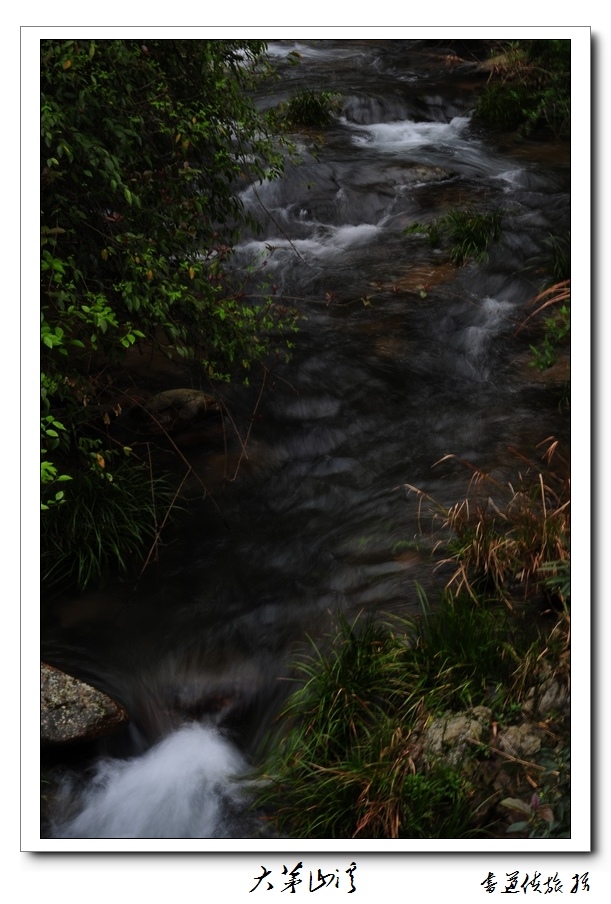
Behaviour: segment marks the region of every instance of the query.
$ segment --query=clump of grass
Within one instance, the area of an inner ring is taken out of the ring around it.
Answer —
[[[560,675],[567,682],[570,620],[566,608],[550,631],[535,628],[497,601],[484,605],[467,597],[456,598],[446,593],[438,607],[431,607],[421,589],[417,588],[422,610],[419,618],[348,624],[343,618],[326,652],[317,648],[300,662],[299,670],[303,683],[294,691],[278,721],[278,736],[269,739],[260,776],[257,809],[267,812],[281,837],[324,838],[416,838],[465,837],[482,832],[481,809],[490,792],[485,770],[478,782],[480,758],[491,755],[484,741],[462,756],[460,766],[431,753],[425,742],[427,725],[436,718],[482,705],[489,708],[496,725],[507,725],[520,719],[529,688],[538,680]]]
[[[126,458],[110,471],[107,467],[109,455],[107,451],[104,458],[99,452],[73,476],[65,493],[65,501],[45,512],[41,543],[41,572],[43,587],[48,589],[73,583],[80,590],[98,580],[111,568],[125,573],[132,564],[139,561],[148,544],[155,540],[160,526],[172,501],[172,492],[165,478],[152,478],[148,467],[134,458]]]
[[[456,769],[442,763],[433,763],[427,771],[418,770],[413,759],[418,743],[417,727],[424,716],[424,693],[414,674],[415,661],[405,636],[389,626],[368,621],[359,626],[340,619],[340,628],[325,656],[317,650],[300,664],[306,682],[292,695],[279,721],[288,728],[267,759],[258,806],[271,807],[280,834],[289,833],[293,837],[334,838],[460,837],[469,833],[471,787]],[[414,627],[406,621],[402,630]]]
[[[450,260],[459,267],[472,258],[481,263],[487,259],[487,251],[490,244],[499,239],[502,225],[502,212],[497,209],[481,213],[472,207],[454,210],[428,224],[416,223],[406,229],[405,234],[423,233],[427,236],[430,246],[437,247],[445,240],[449,245]]]
[[[566,234],[558,236],[551,235],[546,242],[549,252],[549,268],[551,276],[550,285],[558,284],[566,280],[570,280],[571,272],[571,263],[570,252],[571,248],[570,239],[570,230]]]
[[[428,711],[458,710],[495,701],[497,688],[511,684],[515,669],[516,651],[524,646],[517,624],[513,622],[507,609],[496,605],[481,605],[466,597],[456,597],[444,592],[439,605],[432,609],[420,588],[417,588],[422,612],[410,657],[414,679],[426,695],[426,707]]]
[[[447,583],[448,589],[457,597],[465,592],[476,602],[483,593],[504,600],[510,607],[517,596],[527,597],[539,595],[544,584],[548,587],[555,574],[550,569],[570,560],[570,479],[568,475],[568,464],[559,451],[557,440],[545,440],[546,448],[541,462],[532,462],[522,459],[527,469],[518,473],[516,482],[504,484],[468,463],[462,463],[472,471],[468,495],[465,499],[449,507],[441,505],[417,488],[408,485],[409,491],[417,494],[423,504],[427,503],[435,526],[445,534],[436,546],[444,551],[441,565],[451,565],[454,569]],[[445,456],[442,462],[455,457]],[[558,468],[551,468],[552,459]]]
[[[341,97],[338,93],[305,89],[290,97],[285,103],[279,105],[270,115],[277,124],[283,124],[290,127],[323,128],[331,124],[339,109]]]

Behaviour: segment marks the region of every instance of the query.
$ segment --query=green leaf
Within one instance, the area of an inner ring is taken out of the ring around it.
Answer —
[[[529,824],[527,821],[516,822],[511,824],[507,829],[507,833],[521,832],[528,828]]]
[[[529,816],[534,812],[529,804],[521,800],[513,798],[506,798],[500,802],[500,805],[512,810],[523,813]]]

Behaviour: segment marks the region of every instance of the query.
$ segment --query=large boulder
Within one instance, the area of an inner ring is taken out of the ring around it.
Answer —
[[[129,721],[129,716],[122,706],[102,692],[80,680],[54,667],[41,662],[41,741],[48,743],[62,743],[81,740],[88,740],[110,734]]]
[[[152,432],[159,431],[166,431],[170,433],[183,430],[212,414],[219,414],[221,410],[219,402],[207,393],[197,390],[184,388],[168,390],[159,393],[149,398],[144,407],[152,422]]]

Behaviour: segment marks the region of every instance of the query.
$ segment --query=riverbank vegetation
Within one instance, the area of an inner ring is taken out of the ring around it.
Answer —
[[[295,320],[287,308],[277,308],[270,294],[248,299],[227,267],[235,241],[249,220],[235,188],[277,176],[283,168],[282,144],[248,98],[250,90],[269,74],[262,41],[159,40],[43,41],[41,45],[41,243],[41,342],[43,582],[47,589],[60,580],[74,581],[82,588],[112,565],[123,568],[144,549],[144,539],[154,535],[168,501],[150,470],[150,447],[143,449],[114,434],[113,426],[125,406],[123,368],[127,356],[162,355],[190,363],[192,380],[210,387],[227,380],[247,380],[252,365],[266,358],[272,346],[285,355]]]
[[[515,129],[522,136],[528,136],[540,132],[550,132],[557,137],[570,135],[570,67],[571,41],[552,39],[544,40],[518,41],[494,46],[489,64],[490,74],[489,83],[478,98],[475,113],[476,120],[496,128]]]
[[[552,446],[546,452],[542,468],[528,467],[516,486],[501,487],[494,477],[475,472],[464,501],[448,509],[418,491],[429,520],[432,562],[449,572],[441,600],[432,606],[418,586],[421,614],[418,619],[340,620],[336,635],[298,663],[298,687],[287,703],[266,754],[257,806],[273,820],[274,830],[282,837],[438,838],[445,837],[568,837],[570,826],[570,738],[568,722],[570,626],[569,485],[567,463]]]

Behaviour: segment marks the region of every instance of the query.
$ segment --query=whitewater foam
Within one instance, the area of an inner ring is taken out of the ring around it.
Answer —
[[[103,760],[98,763],[94,776],[84,789],[76,794],[78,813],[54,821],[52,833],[55,838],[213,838],[232,837],[231,812],[235,813],[244,802],[244,790],[237,780],[245,770],[245,763],[236,749],[213,727],[194,723],[183,727],[161,741],[141,756],[127,760]],[[59,794],[59,808],[75,810],[75,789],[67,779]]]

